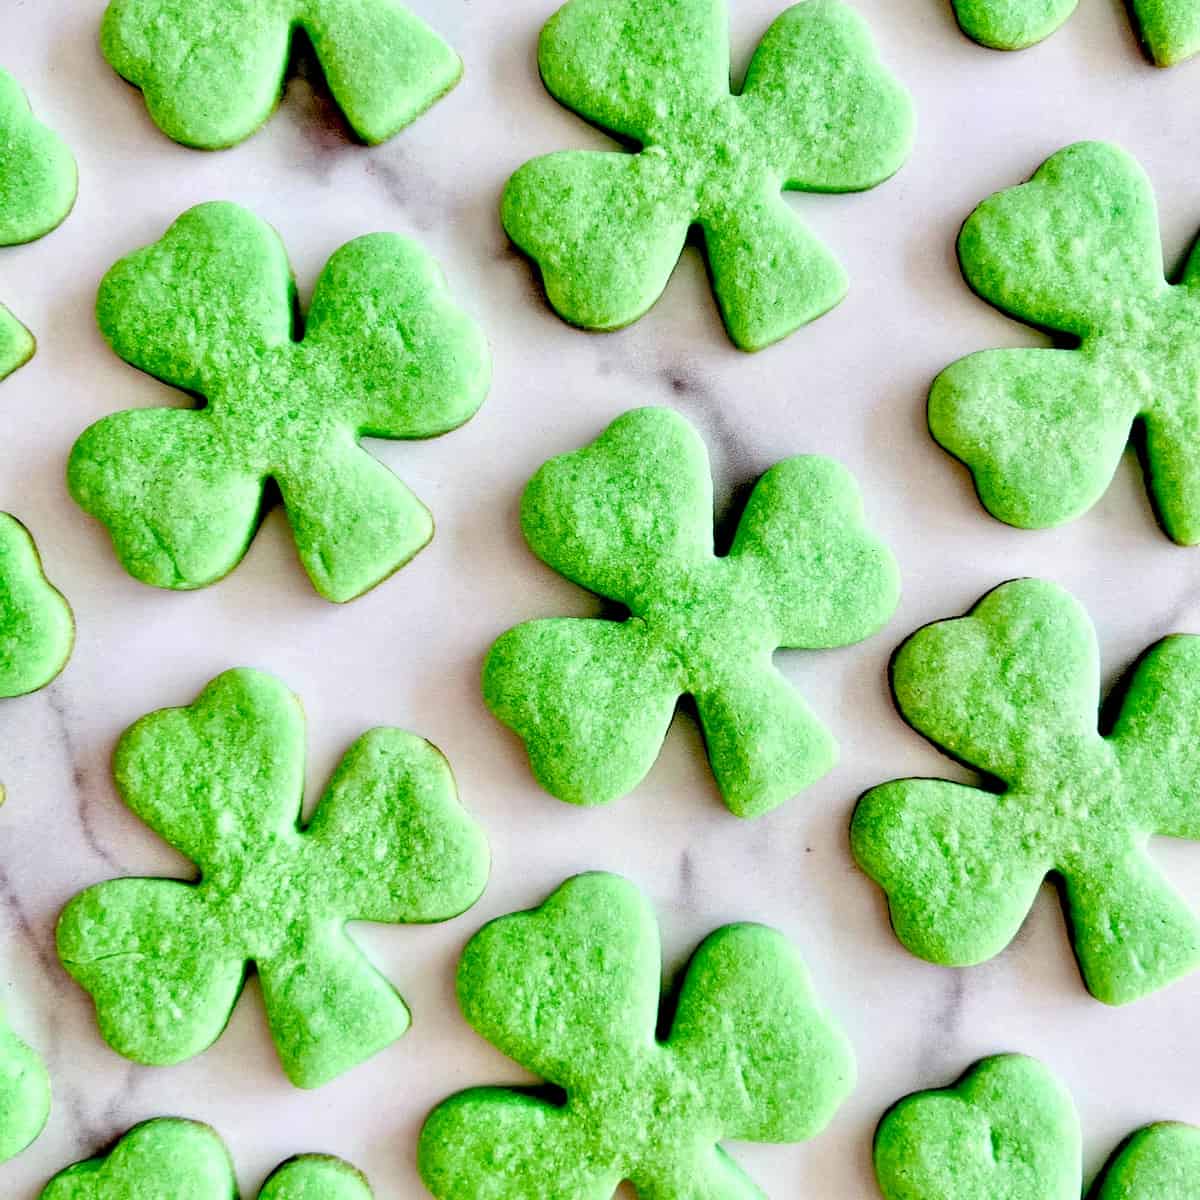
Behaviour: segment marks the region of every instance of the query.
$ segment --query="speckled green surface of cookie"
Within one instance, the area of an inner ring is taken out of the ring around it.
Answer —
[[[1056,31],[1074,12],[1079,0],[952,0],[957,18],[965,33],[980,44],[1002,50],[1024,49],[1037,43]],[[1200,52],[1200,7],[1195,0],[1128,0],[1128,6],[1135,28],[1148,56],[1159,66],[1169,66]]]
[[[74,624],[70,608],[63,597],[46,578],[35,545],[27,530],[12,516],[0,512],[0,697],[13,697],[35,691],[52,681],[62,670],[70,655],[74,639]]]
[[[299,341],[293,320],[294,290],[283,246],[274,231],[250,212],[231,203],[209,203],[185,212],[159,242],[118,262],[101,285],[97,308],[100,328],[116,352],[129,363],[204,400],[200,409],[142,409],[109,416],[87,430],[72,450],[67,477],[75,501],[106,525],[122,563],[134,577],[160,588],[191,589],[214,583],[238,565],[257,529],[268,478],[278,485],[303,565],[320,594],[337,603],[352,599],[387,578],[423,548],[434,534],[431,514],[401,481],[358,443],[362,436],[412,440],[445,434],[470,418],[482,403],[490,381],[490,354],[481,330],[450,299],[438,266],[413,242],[392,234],[372,234],[347,243],[325,264]]]
[[[0,245],[8,246],[37,240],[55,229],[69,214],[76,195],[77,175],[73,157],[60,137],[35,117],[25,96],[13,77],[0,68]]]
[[[0,381],[29,361],[36,351],[36,342],[33,336],[16,318],[9,310],[0,304]]]
[[[1044,1065],[1030,1058],[1007,1054],[981,1061],[953,1088],[917,1094],[900,1101],[883,1119],[876,1134],[874,1154],[876,1175],[884,1200],[1080,1200],[1082,1184],[1080,1126],[1072,1098]]]
[[[1041,41],[1057,30],[1075,10],[1078,0],[953,0],[955,14],[964,32],[976,42],[995,49],[1010,50],[1024,49]]]
[[[1072,1099],[1051,1072],[1037,1061],[1012,1054],[982,1060],[953,1088],[916,1094],[899,1102],[880,1123],[875,1142],[875,1171],[884,1200],[1079,1200],[1083,1184],[1079,1122]],[[1123,1144],[1088,1194],[1096,1200],[1196,1200],[1200,1195],[1200,1130],[1185,1125],[1165,1123],[1142,1128]]]
[[[899,710],[912,727],[950,755],[1000,783],[1001,791],[990,791],[934,779],[908,779],[868,791],[853,817],[852,842],[857,861],[887,892],[896,933],[911,952],[938,964],[961,966],[982,962],[1003,950],[1018,932],[1048,872],[1061,878],[1072,940],[1084,981],[1094,996],[1109,1004],[1130,1003],[1200,967],[1200,922],[1151,859],[1148,845],[1153,834],[1200,841],[1200,746],[1195,733],[1200,701],[1200,637],[1174,634],[1145,652],[1132,676],[1110,733],[1098,732],[1100,661],[1093,627],[1080,605],[1060,587],[1040,580],[1019,580],[992,591],[964,618],[936,622],[908,638],[893,661],[893,686]]]
[[[41,1059],[13,1031],[0,1010],[0,1163],[7,1161],[26,1149],[41,1133],[50,1111],[51,1097],[50,1080]]]
[[[1138,34],[1149,56],[1160,66],[1171,66],[1200,52],[1200,5],[1193,0],[1129,0]]]
[[[1127,1141],[1105,1172],[1096,1192],[1096,1200],[1196,1200],[1200,1195],[1200,1128],[1179,1123],[1164,1122],[1141,1129]]]
[[[547,23],[540,40],[538,65],[553,97],[622,141],[637,143],[638,153],[566,151],[535,159],[512,176],[502,200],[502,223],[515,244],[539,266],[550,303],[567,322],[589,329],[611,330],[641,318],[664,291],[692,225],[701,230],[719,306],[731,339],[743,349],[754,350],[780,339],[839,304],[848,286],[843,268],[785,201],[782,191],[846,192],[873,188],[899,169],[912,149],[914,118],[909,96],[880,64],[864,21],[840,0],[808,0],[784,11],[766,33],[751,63],[740,95],[731,93],[728,19],[724,0],[571,0]]]
[[[331,92],[353,131],[367,143],[385,141],[410,123],[459,82],[463,64],[446,42],[399,0],[111,0],[100,32],[102,52],[114,70],[143,91],[150,117],[171,139],[203,150],[228,147],[250,136],[272,113],[282,89],[294,34],[302,30],[314,49]]]
[[[35,241],[55,229],[69,214],[76,195],[77,178],[74,158],[59,136],[36,119],[24,94],[12,77],[0,68],[0,247]],[[0,304],[0,381],[28,361],[35,351],[34,338],[4,306]]]
[[[712,767],[728,807],[740,816],[757,816],[790,798],[832,768],[837,745],[771,660],[778,647],[822,649],[860,642],[881,628],[898,604],[898,571],[889,550],[866,530],[856,483],[843,466],[818,456],[784,459],[761,478],[748,501],[728,556],[714,556],[712,485],[706,448],[690,424],[671,410],[647,407],[619,417],[595,443],[546,463],[529,483],[521,503],[522,530],[536,555],[567,579],[629,608],[630,620],[566,619],[531,621],[508,632],[491,648],[483,672],[483,693],[492,712],[524,740],[538,782],[559,799],[583,805],[603,804],[632,790],[656,759],[681,694],[694,695]]]
[[[158,1118],[131,1129],[107,1155],[76,1164],[55,1176],[41,1193],[41,1200],[238,1200],[236,1180],[229,1155],[217,1133],[204,1124],[176,1118]],[[285,1162],[263,1184],[258,1200],[371,1200],[372,1193],[366,1180],[356,1169],[338,1158],[309,1154]]]
[[[1018,319],[1078,340],[1078,348],[1025,348],[982,351],[953,364],[934,382],[929,401],[929,425],[936,440],[971,469],[983,505],[998,519],[1023,528],[1043,528],[1072,520],[1093,506],[1109,486],[1136,420],[1144,424],[1147,483],[1164,530],[1181,545],[1200,542],[1200,339],[1200,255],[1194,253],[1178,286],[1166,283],[1155,201],[1147,176],[1130,156],[1108,143],[1079,143],[1054,154],[1028,183],[989,198],[970,216],[958,240],[964,277],[980,296]]]
[[[655,915],[637,888],[617,876],[596,873],[568,880],[540,908],[494,920],[469,941],[458,969],[458,994],[465,1017],[482,1036],[534,1074],[564,1089],[565,1103],[550,1103],[532,1094],[501,1088],[477,1088],[454,1095],[432,1112],[421,1133],[417,1162],[426,1185],[438,1200],[523,1200],[548,1196],[609,1200],[621,1180],[631,1180],[640,1196],[762,1200],[760,1191],[718,1143],[724,1139],[778,1143],[804,1141],[821,1132],[854,1085],[854,1060],[845,1035],[817,1005],[805,967],[783,936],[759,925],[727,925],[704,940],[687,968],[667,1039],[656,1039],[661,997],[661,953]]]
[[[300,827],[306,738],[299,703],[277,679],[241,668],[220,675],[189,708],[163,710],[142,719],[124,735],[115,754],[114,775],[123,799],[137,815],[201,869],[199,882],[129,878],[98,884],[73,899],[59,919],[58,952],[67,971],[93,996],[102,1035],[117,1052],[147,1065],[181,1062],[206,1049],[222,1033],[252,964],[258,974],[273,1038],[288,1078],[299,1087],[317,1087],[381,1050],[405,1032],[411,1018],[401,998],[347,937],[345,922],[424,923],[450,919],[474,904],[486,882],[489,855],[482,833],[459,806],[450,767],[433,745],[396,729],[376,729],[362,736],[344,756],[308,826]]]

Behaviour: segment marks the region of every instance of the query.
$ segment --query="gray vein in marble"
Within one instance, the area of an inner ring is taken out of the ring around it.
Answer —
[[[380,183],[391,202],[407,213],[416,229],[422,232],[429,232],[453,220],[457,206],[448,190],[442,187],[432,175],[422,170],[415,158],[396,148],[386,154],[377,152],[368,161],[365,168],[366,175]]]
[[[60,743],[70,770],[79,826],[87,845],[105,865],[119,872],[124,872],[123,864],[107,849],[94,825],[92,814],[94,789],[91,771],[81,761],[74,743],[70,719],[61,687],[55,684],[46,693],[47,702],[55,717]]]
[[[53,934],[43,937],[29,915],[8,870],[0,862],[0,906],[10,917],[10,925],[15,928],[19,937],[32,951],[40,968],[50,977],[55,986],[61,988],[63,981],[59,975],[57,958],[53,948]]]
[[[958,1036],[963,1023],[968,1001],[968,969],[947,969],[947,977],[938,1001],[925,1022],[917,1054],[917,1077],[924,1078],[939,1071],[947,1060],[955,1058]]]

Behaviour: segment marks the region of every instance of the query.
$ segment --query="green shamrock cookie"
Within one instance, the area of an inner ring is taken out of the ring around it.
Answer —
[[[844,270],[784,199],[782,191],[845,192],[873,188],[897,171],[911,152],[915,117],[908,95],[878,61],[867,26],[842,0],[807,0],[786,10],[767,31],[753,59],[740,94],[731,93],[729,35],[725,0],[570,0],[543,29],[538,53],[542,79],[556,100],[636,149],[635,153],[560,152],[528,162],[510,180],[502,201],[502,221],[512,241],[540,267],[549,301],[566,321],[588,329],[611,330],[642,317],[663,293],[693,225],[703,236],[714,289],[729,335],[742,350],[760,349],[838,305],[848,288]]]
[[[559,799],[588,806],[605,803],[633,789],[656,759],[681,694],[695,697],[714,774],[726,803],[737,816],[756,816],[784,802],[833,768],[837,745],[771,660],[777,647],[824,649],[857,643],[879,630],[898,604],[898,571],[889,550],[866,531],[855,481],[840,464],[815,456],[789,458],[768,471],[753,490],[728,557],[714,557],[712,486],[706,449],[688,422],[668,409],[646,408],[621,416],[590,446],[547,462],[528,485],[520,507],[523,532],[533,551],[557,573],[629,608],[629,620],[565,619],[532,621],[508,632],[491,648],[483,671],[483,694],[493,713],[524,740],[537,781]]]
[[[463,65],[452,49],[399,0],[111,0],[102,22],[101,47],[105,58],[119,74],[143,91],[151,118],[172,140],[201,149],[226,148],[246,139],[268,119],[281,95],[293,36],[300,29],[310,40],[334,98],[354,132],[367,143],[383,142],[408,125],[459,82]]]
[[[178,1063],[205,1050],[222,1033],[252,964],[258,971],[273,1038],[288,1077],[299,1087],[318,1087],[381,1050],[405,1032],[411,1020],[403,1001],[347,937],[345,922],[425,923],[447,920],[473,905],[485,886],[489,857],[482,833],[459,806],[449,765],[430,743],[396,729],[377,729],[363,735],[345,755],[309,825],[300,827],[306,740],[300,704],[277,679],[243,668],[219,675],[190,707],[152,713],[127,730],[116,751],[113,774],[131,810],[200,868],[200,881],[128,878],[96,885],[72,899],[59,920],[57,949],[67,971],[93,996],[102,1035],[117,1052],[149,1066]]]
[[[954,1088],[916,1094],[899,1102],[880,1123],[875,1142],[875,1171],[885,1200],[1079,1200],[1083,1187],[1080,1128],[1075,1105],[1059,1081],[1039,1061],[1007,1054],[978,1062]],[[1200,1194],[1200,1129],[1165,1122],[1138,1130],[1111,1160],[1090,1195],[1096,1200],[1195,1200]]]
[[[491,359],[479,328],[450,301],[439,269],[417,245],[391,233],[363,236],[338,249],[322,271],[300,341],[293,312],[295,292],[283,246],[270,226],[232,203],[209,203],[185,212],[159,242],[124,259],[111,269],[99,290],[98,315],[101,331],[125,361],[203,399],[200,409],[141,409],[106,417],[83,434],[72,451],[67,478],[76,501],[108,527],[121,562],[134,577],[158,587],[184,589],[207,586],[230,572],[242,558],[259,524],[266,480],[277,482],[304,567],[321,595],[338,603],[357,597],[401,567],[428,543],[434,531],[431,515],[402,482],[359,444],[359,437],[429,438],[458,427],[476,412],[488,389]]]
[[[55,1176],[41,1193],[41,1200],[237,1200],[237,1185],[229,1154],[218,1135],[207,1125],[176,1118],[158,1118],[130,1129],[107,1155],[75,1164]],[[287,1161],[271,1174],[258,1194],[258,1200],[371,1200],[373,1194],[365,1178],[354,1168],[338,1158],[306,1154]]]
[[[929,399],[929,424],[936,440],[971,469],[982,502],[995,517],[1022,528],[1045,528],[1076,518],[1097,502],[1113,477],[1136,420],[1144,424],[1147,483],[1166,533],[1182,545],[1200,542],[1200,460],[1194,431],[1200,422],[1200,352],[1195,349],[1200,322],[1200,255],[1194,255],[1177,287],[1166,282],[1153,192],[1139,165],[1119,148],[1103,143],[1079,143],[1049,158],[1029,183],[989,198],[969,218],[959,238],[959,253],[966,281],[985,299],[1019,319],[1078,339],[1077,349],[1026,348],[983,351],[955,363],[937,378]]]
[[[912,952],[937,964],[963,966],[988,960],[1007,946],[1024,920],[1047,873],[1061,877],[1075,951],[1088,991],[1109,1005],[1133,1002],[1200,966],[1200,924],[1147,855],[1151,835],[1200,840],[1200,747],[1192,731],[1200,702],[1200,636],[1168,636],[1145,653],[1131,679],[1111,734],[1097,732],[1100,664],[1093,626],[1076,600],[1052,583],[1027,578],[991,591],[965,618],[938,622],[909,637],[893,660],[893,689],[904,719],[944,751],[999,782],[997,792],[927,778],[891,782],[866,793],[853,817],[852,842],[857,861],[888,893],[896,934]]]
[[[468,943],[458,971],[458,995],[466,1018],[481,1035],[523,1066],[566,1091],[565,1103],[550,1103],[527,1091],[479,1087],[453,1096],[432,1112],[421,1133],[417,1162],[424,1182],[438,1200],[530,1200],[549,1197],[609,1200],[622,1180],[631,1180],[641,1197],[761,1200],[762,1194],[718,1144],[723,1139],[798,1143],[819,1133],[854,1086],[852,1049],[838,1027],[818,1008],[805,968],[790,944],[773,929],[747,924],[725,926],[706,938],[690,962],[666,1041],[658,1041],[661,959],[656,919],[646,900],[632,884],[612,874],[586,874],[567,881],[538,909],[493,920]]]
[[[14,1034],[0,1011],[0,1164],[23,1152],[39,1135],[47,1121],[51,1100],[50,1081],[44,1066],[36,1054]]]
[[[26,529],[12,516],[0,512],[0,697],[14,697],[38,690],[53,680],[62,670],[70,655],[74,638],[73,618],[67,602],[46,578],[34,542]]]
[[[77,181],[75,161],[60,137],[33,116],[28,101],[14,79],[0,68],[0,246],[9,246],[37,240],[55,229],[68,216],[75,200]],[[36,346],[33,337],[4,306],[0,304],[0,380],[32,358]]]
[[[1024,49],[1041,41],[1057,30],[1075,10],[1078,0],[952,0],[957,18],[964,32],[982,45],[1005,50]],[[1142,43],[1151,59],[1159,66],[1170,66],[1200,52],[1200,7],[1195,0],[1128,0],[1129,10]]]

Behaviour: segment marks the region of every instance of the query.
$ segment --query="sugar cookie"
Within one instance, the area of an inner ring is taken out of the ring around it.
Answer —
[[[35,118],[25,96],[11,75],[0,69],[0,247],[30,242],[45,236],[65,220],[75,201],[78,177],[73,156],[61,138]],[[9,311],[0,304],[0,380],[32,358],[36,347],[33,336]]]
[[[347,920],[422,924],[446,920],[471,907],[485,886],[489,858],[482,833],[459,806],[450,767],[433,745],[396,729],[375,729],[359,739],[344,757],[309,825],[300,827],[306,736],[299,702],[273,677],[241,668],[221,675],[187,708],[162,710],[140,720],[124,735],[115,754],[114,775],[123,799],[136,814],[200,868],[199,882],[129,878],[98,884],[74,898],[59,919],[58,950],[66,970],[93,996],[102,1035],[119,1054],[148,1065],[176,1064],[201,1052],[221,1035],[252,964],[260,977],[270,1027],[284,1070],[297,1087],[318,1087],[373,1055],[407,1031],[410,1019],[406,1005],[345,934]]]
[[[1200,421],[1200,355],[1193,350],[1200,327],[1200,254],[1193,254],[1179,286],[1166,283],[1155,200],[1145,173],[1129,155],[1107,143],[1078,143],[1051,156],[1028,184],[997,194],[979,206],[964,226],[957,245],[964,275],[976,293],[1017,319],[1079,339],[1078,349],[1025,348],[982,351],[954,363],[934,382],[929,401],[929,425],[936,440],[971,469],[983,505],[998,519],[1023,528],[1044,528],[1072,520],[1092,507],[1109,486],[1137,420],[1145,425],[1149,489],[1165,531],[1182,545],[1200,542],[1200,458],[1194,429]]]
[[[102,23],[101,47],[106,59],[121,76],[142,90],[151,119],[172,139],[195,148],[216,149],[232,146],[250,136],[269,118],[281,95],[294,33],[301,29],[310,40],[334,98],[354,132],[367,143],[383,142],[408,125],[459,82],[463,64],[451,48],[404,4],[390,0],[111,0]]]
[[[34,542],[27,530],[10,514],[0,513],[0,698],[14,697],[36,691],[51,682],[63,669],[70,655],[74,640],[74,623],[70,608],[63,597],[46,578]]]
[[[394,234],[373,234],[347,243],[330,258],[317,284],[301,341],[294,340],[293,287],[285,252],[275,232],[250,212],[231,203],[209,203],[185,212],[159,242],[126,258],[109,271],[99,291],[98,316],[102,333],[125,361],[207,401],[201,409],[139,409],[106,417],[83,434],[72,451],[67,478],[76,502],[107,526],[124,567],[140,581],[168,589],[205,587],[233,570],[245,553],[260,521],[266,479],[277,482],[303,565],[320,594],[336,603],[350,600],[381,582],[419,552],[433,536],[432,515],[402,482],[358,443],[363,436],[399,439],[431,438],[458,427],[476,412],[488,390],[491,357],[479,327],[450,301],[440,270],[417,245]]]
[[[1056,31],[1074,13],[1078,0],[952,0],[959,24],[967,35],[982,45],[1005,50],[1024,49],[1041,41]],[[1195,0],[1129,0],[1128,6],[1138,35],[1148,55],[1158,66],[1169,66],[1200,52],[1200,7]]]
[[[537,910],[503,917],[484,927],[467,945],[458,972],[459,1001],[471,1025],[498,1049],[567,1093],[561,1105],[507,1088],[476,1088],[451,1097],[431,1113],[421,1134],[417,1162],[426,1185],[438,1200],[528,1200],[532,1196],[610,1197],[622,1180],[631,1179],[640,1196],[761,1200],[761,1193],[718,1143],[723,1139],[780,1143],[811,1139],[826,1125],[854,1086],[854,1056],[843,1033],[818,1006],[800,956],[781,935],[763,926],[743,924],[720,928],[702,943],[689,964],[667,1040],[657,1041],[662,966],[657,924],[647,901],[633,885],[614,875],[588,874],[567,881]]]
[[[1059,1081],[1039,1061],[1015,1055],[1003,1055],[978,1062],[954,1088],[911,1095],[895,1106],[880,1124],[875,1143],[875,1172],[885,1200],[1080,1200],[1083,1186],[1079,1121],[1073,1101]],[[1145,1127],[1130,1138],[1106,1167],[1089,1196],[1099,1200],[1195,1200],[1200,1172],[1200,1128],[1165,1123]]]
[[[646,313],[664,291],[692,226],[701,229],[717,299],[730,337],[741,349],[756,350],[778,340],[840,303],[848,286],[843,268],[781,196],[783,191],[842,192],[872,189],[898,170],[911,152],[915,116],[907,93],[880,64],[865,22],[842,0],[807,0],[784,11],[767,32],[752,60],[740,95],[731,93],[729,34],[725,0],[569,0],[544,28],[538,51],[542,78],[555,99],[639,150],[635,153],[568,151],[535,159],[516,172],[504,192],[501,218],[510,238],[541,270],[549,302],[566,321],[588,329],[607,330],[630,324]]]
[[[175,1118],[159,1118],[144,1123],[127,1132],[107,1155],[75,1164],[55,1176],[42,1192],[40,1200],[235,1200],[238,1190],[229,1154],[218,1135],[206,1124]],[[258,1200],[373,1200],[367,1181],[357,1170],[340,1159],[319,1155],[304,1155],[286,1161],[271,1174],[258,1194]]]
[[[1056,584],[1028,579],[1006,584],[987,595],[966,617],[934,623],[908,638],[893,661],[893,689],[904,720],[946,752],[1001,783],[999,793],[930,778],[891,782],[866,793],[853,817],[852,846],[860,865],[887,892],[897,936],[914,954],[943,965],[968,966],[998,955],[1016,935],[1048,873],[1060,875],[1076,955],[1088,990],[1107,1004],[1124,1004],[1149,994],[1200,967],[1200,922],[1148,856],[1151,835],[1200,840],[1200,741],[1193,732],[1200,707],[1200,637],[1175,635],[1147,650],[1133,675],[1111,734],[1097,732],[1100,665],[1094,630],[1081,606]]]
[[[593,444],[544,464],[525,490],[520,516],[525,537],[538,557],[567,578],[629,608],[631,620],[542,619],[519,626],[496,641],[485,662],[482,690],[492,712],[524,740],[538,782],[556,797],[576,804],[599,805],[629,792],[646,775],[658,754],[681,694],[695,696],[714,774],[728,807],[739,816],[757,816],[790,798],[830,770],[836,761],[836,743],[771,661],[777,647],[822,648],[854,644],[878,631],[897,607],[898,569],[887,548],[866,530],[856,483],[843,466],[816,456],[788,458],[768,471],[753,490],[728,557],[713,554],[712,487],[706,448],[690,425],[670,409],[648,408],[625,413]]]
[[[13,1031],[0,1011],[0,1164],[14,1157],[35,1141],[45,1125],[50,1110],[51,1098],[50,1080],[40,1059]]]

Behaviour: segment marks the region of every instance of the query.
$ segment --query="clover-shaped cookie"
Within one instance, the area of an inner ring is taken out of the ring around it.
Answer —
[[[42,1191],[40,1200],[237,1200],[236,1180],[228,1151],[215,1131],[202,1123],[176,1118],[159,1118],[145,1122],[126,1133],[107,1155],[78,1163],[57,1174]],[[301,1155],[280,1165],[263,1184],[257,1200],[372,1200],[372,1191],[362,1174],[341,1159],[322,1155]]]
[[[240,668],[217,677],[190,707],[151,713],[125,733],[115,755],[114,775],[123,799],[138,816],[200,868],[200,881],[128,878],[99,884],[73,898],[59,920],[57,949],[67,971],[93,996],[102,1035],[117,1052],[149,1066],[177,1063],[204,1051],[221,1033],[242,989],[249,966],[257,967],[273,1038],[287,1076],[299,1087],[319,1086],[371,1056],[403,1034],[411,1021],[403,1001],[346,936],[345,922],[427,923],[447,920],[473,905],[485,885],[489,859],[482,833],[459,806],[451,770],[435,747],[396,729],[375,729],[359,739],[344,757],[310,823],[300,828],[306,739],[299,702],[273,677]]]
[[[73,647],[74,625],[71,610],[63,597],[46,578],[34,542],[26,529],[10,514],[0,513],[0,697],[12,697],[36,691],[53,680],[63,669]]]
[[[911,152],[914,120],[909,96],[880,65],[865,23],[842,0],[808,0],[785,11],[766,33],[750,65],[741,94],[731,93],[729,35],[725,0],[569,0],[542,31],[538,61],[545,86],[559,102],[637,149],[635,153],[567,151],[539,158],[523,166],[509,182],[502,203],[502,221],[512,241],[540,267],[550,303],[567,322],[589,329],[610,330],[637,321],[662,295],[692,226],[701,231],[720,310],[731,338],[741,349],[756,350],[785,336],[839,304],[848,287],[843,269],[785,201],[782,191],[843,192],[873,188],[898,170]]]
[[[9,246],[37,240],[55,229],[68,216],[75,199],[77,183],[76,165],[70,151],[60,137],[34,117],[28,102],[15,80],[0,68],[0,246]],[[29,360],[35,351],[35,339],[15,317],[0,303],[0,380]]]
[[[495,715],[523,739],[540,785],[561,800],[587,805],[603,804],[632,790],[656,759],[681,694],[694,696],[714,773],[726,803],[739,816],[756,816],[780,804],[828,772],[836,761],[837,745],[771,661],[776,648],[824,648],[857,643],[879,630],[898,602],[898,571],[889,551],[865,529],[857,487],[848,472],[832,460],[811,456],[786,459],[764,474],[750,497],[728,556],[713,555],[713,488],[705,446],[687,421],[670,410],[647,407],[619,417],[594,444],[546,463],[529,483],[522,500],[521,523],[527,541],[538,557],[567,578],[630,609],[629,620],[565,619],[531,621],[508,632],[490,649],[483,675],[484,697]]]
[[[111,0],[102,22],[101,47],[105,58],[120,75],[142,90],[152,120],[173,140],[200,149],[220,149],[245,140],[269,118],[282,92],[293,37],[299,29],[310,39],[332,95],[355,133],[367,143],[380,143],[400,131],[455,86],[462,74],[462,63],[451,48],[399,0]]]
[[[1079,1200],[1083,1187],[1079,1119],[1072,1100],[1059,1081],[1038,1061],[1013,1054],[982,1060],[953,1088],[916,1094],[897,1103],[880,1124],[875,1141],[875,1170],[885,1200]],[[1162,1123],[1143,1128],[1126,1141],[1110,1161],[1090,1194],[1096,1200],[1195,1200],[1200,1186],[1200,1130],[1183,1124]]]
[[[1093,626],[1072,596],[1049,582],[1022,579],[992,591],[964,618],[938,622],[917,632],[902,646],[893,663],[893,689],[904,720],[946,752],[1002,784],[995,792],[939,780],[908,778],[867,792],[853,817],[853,851],[862,866],[887,892],[896,933],[912,952],[934,963],[958,966],[977,964],[999,953],[1014,938],[1048,872],[1061,877],[1075,952],[1088,990],[1109,1005],[1133,1002],[1200,966],[1200,924],[1147,855],[1152,834],[1200,840],[1200,745],[1193,730],[1200,703],[1200,637],[1175,635],[1156,643],[1139,661],[1110,734],[1098,733],[1099,659]]]
[[[0,1164],[23,1152],[39,1135],[46,1122],[50,1110],[51,1094],[49,1077],[41,1060],[11,1029],[0,1010]]]
[[[502,1088],[476,1088],[451,1097],[430,1114],[421,1135],[417,1160],[424,1182],[438,1200],[518,1200],[555,1196],[608,1200],[622,1180],[631,1180],[640,1196],[662,1200],[719,1196],[726,1200],[761,1200],[761,1193],[718,1144],[723,1139],[793,1143],[813,1137],[827,1124],[853,1086],[854,1056],[840,1029],[818,1008],[804,965],[783,936],[763,926],[743,924],[720,928],[703,942],[688,965],[668,1037],[658,1041],[661,959],[657,924],[647,901],[631,883],[610,874],[587,874],[567,881],[537,910],[503,917],[484,927],[467,945],[458,972],[458,997],[468,1021],[482,1036],[526,1068],[566,1091],[565,1104],[552,1104],[530,1093]]]
[[[321,273],[300,341],[293,316],[294,290],[281,240],[267,224],[233,203],[209,203],[183,214],[161,241],[118,262],[101,285],[98,304],[99,327],[125,361],[206,401],[200,409],[144,409],[110,415],[85,432],[72,451],[67,477],[75,500],[107,526],[121,561],[133,576],[157,587],[187,589],[211,585],[238,565],[258,527],[268,478],[280,489],[302,563],[320,594],[338,603],[358,596],[402,566],[427,544],[433,533],[432,516],[400,480],[359,444],[359,437],[428,438],[455,429],[474,414],[487,392],[491,362],[482,332],[450,301],[439,269],[417,245],[394,234],[374,234],[351,241],[336,252]]]
[[[929,401],[929,425],[937,441],[971,469],[982,503],[998,519],[1023,528],[1049,527],[1076,518],[1097,502],[1113,477],[1136,420],[1144,424],[1147,483],[1166,533],[1182,545],[1200,542],[1200,457],[1194,432],[1200,420],[1200,255],[1194,255],[1177,287],[1166,283],[1153,190],[1138,164],[1119,148],[1103,143],[1079,143],[1049,158],[1029,183],[991,197],[975,211],[960,233],[959,253],[966,281],[986,300],[1023,321],[1075,338],[1078,348],[989,349],[949,366],[936,380]]]
[[[982,45],[1005,50],[1023,49],[1038,43],[1056,31],[1074,13],[1078,0],[952,0],[959,24],[967,35]],[[1148,55],[1159,66],[1170,66],[1200,52],[1200,7],[1195,0],[1128,0],[1128,7],[1139,37]]]

